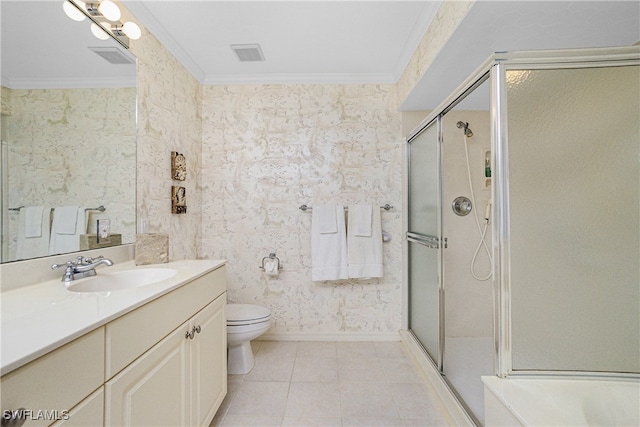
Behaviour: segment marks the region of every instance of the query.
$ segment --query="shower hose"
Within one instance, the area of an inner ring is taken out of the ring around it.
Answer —
[[[482,228],[475,209],[473,214],[480,236],[480,240],[473,256],[470,266],[470,272],[475,279],[481,281],[485,281],[492,277],[491,269],[492,259],[491,253],[485,241],[486,234],[490,220],[489,215],[486,215],[484,226]],[[475,272],[475,265],[479,252],[483,246],[489,260],[490,270],[486,276],[481,276]],[[472,206],[477,206],[473,189],[471,177],[469,157],[467,144],[469,136],[463,135],[468,179],[472,204]]]

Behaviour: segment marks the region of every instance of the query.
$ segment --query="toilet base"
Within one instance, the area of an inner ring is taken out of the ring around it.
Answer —
[[[254,358],[251,346],[250,341],[245,341],[239,344],[231,345],[228,348],[228,359],[227,374],[246,374],[250,372],[254,365]]]

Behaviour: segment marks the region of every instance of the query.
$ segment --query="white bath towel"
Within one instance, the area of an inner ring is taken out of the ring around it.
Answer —
[[[314,206],[312,217],[311,246],[312,264],[312,281],[336,280],[348,279],[346,231],[344,217],[344,208],[340,205],[322,205],[320,206]],[[336,232],[332,233],[322,233],[322,225],[328,222],[321,217],[329,212],[326,211],[332,211],[335,218]]]
[[[370,206],[371,218],[370,216],[371,231],[369,236],[355,234],[357,231],[361,231],[363,227],[358,222],[363,220],[367,221],[367,209],[363,209],[361,205],[349,206],[348,243],[348,256],[349,278],[360,278],[383,277],[383,262],[382,237],[380,213],[379,209],[374,208]]]
[[[31,207],[23,207],[20,211],[16,244],[16,259],[24,259],[49,255],[50,225],[50,219],[51,207],[37,206]]]
[[[21,217],[24,212],[24,238],[36,238],[42,236],[43,220],[43,212],[44,206],[30,206],[20,209]]]
[[[78,251],[80,248],[80,234],[86,234],[88,217],[83,207],[75,206],[62,206],[54,209],[49,248],[49,253],[54,254]]]

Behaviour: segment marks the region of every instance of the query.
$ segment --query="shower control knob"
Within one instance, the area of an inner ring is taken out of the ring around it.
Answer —
[[[452,203],[452,208],[455,214],[459,216],[466,216],[471,212],[472,208],[472,203],[470,199],[464,196],[460,196],[455,199]]]

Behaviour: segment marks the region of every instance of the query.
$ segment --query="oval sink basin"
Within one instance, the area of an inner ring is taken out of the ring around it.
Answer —
[[[76,283],[71,283],[66,289],[73,292],[106,292],[131,289],[149,285],[165,280],[177,274],[176,270],[168,268],[146,268],[144,269],[136,269],[121,271],[110,273],[101,271],[95,276],[85,279],[81,279]]]

